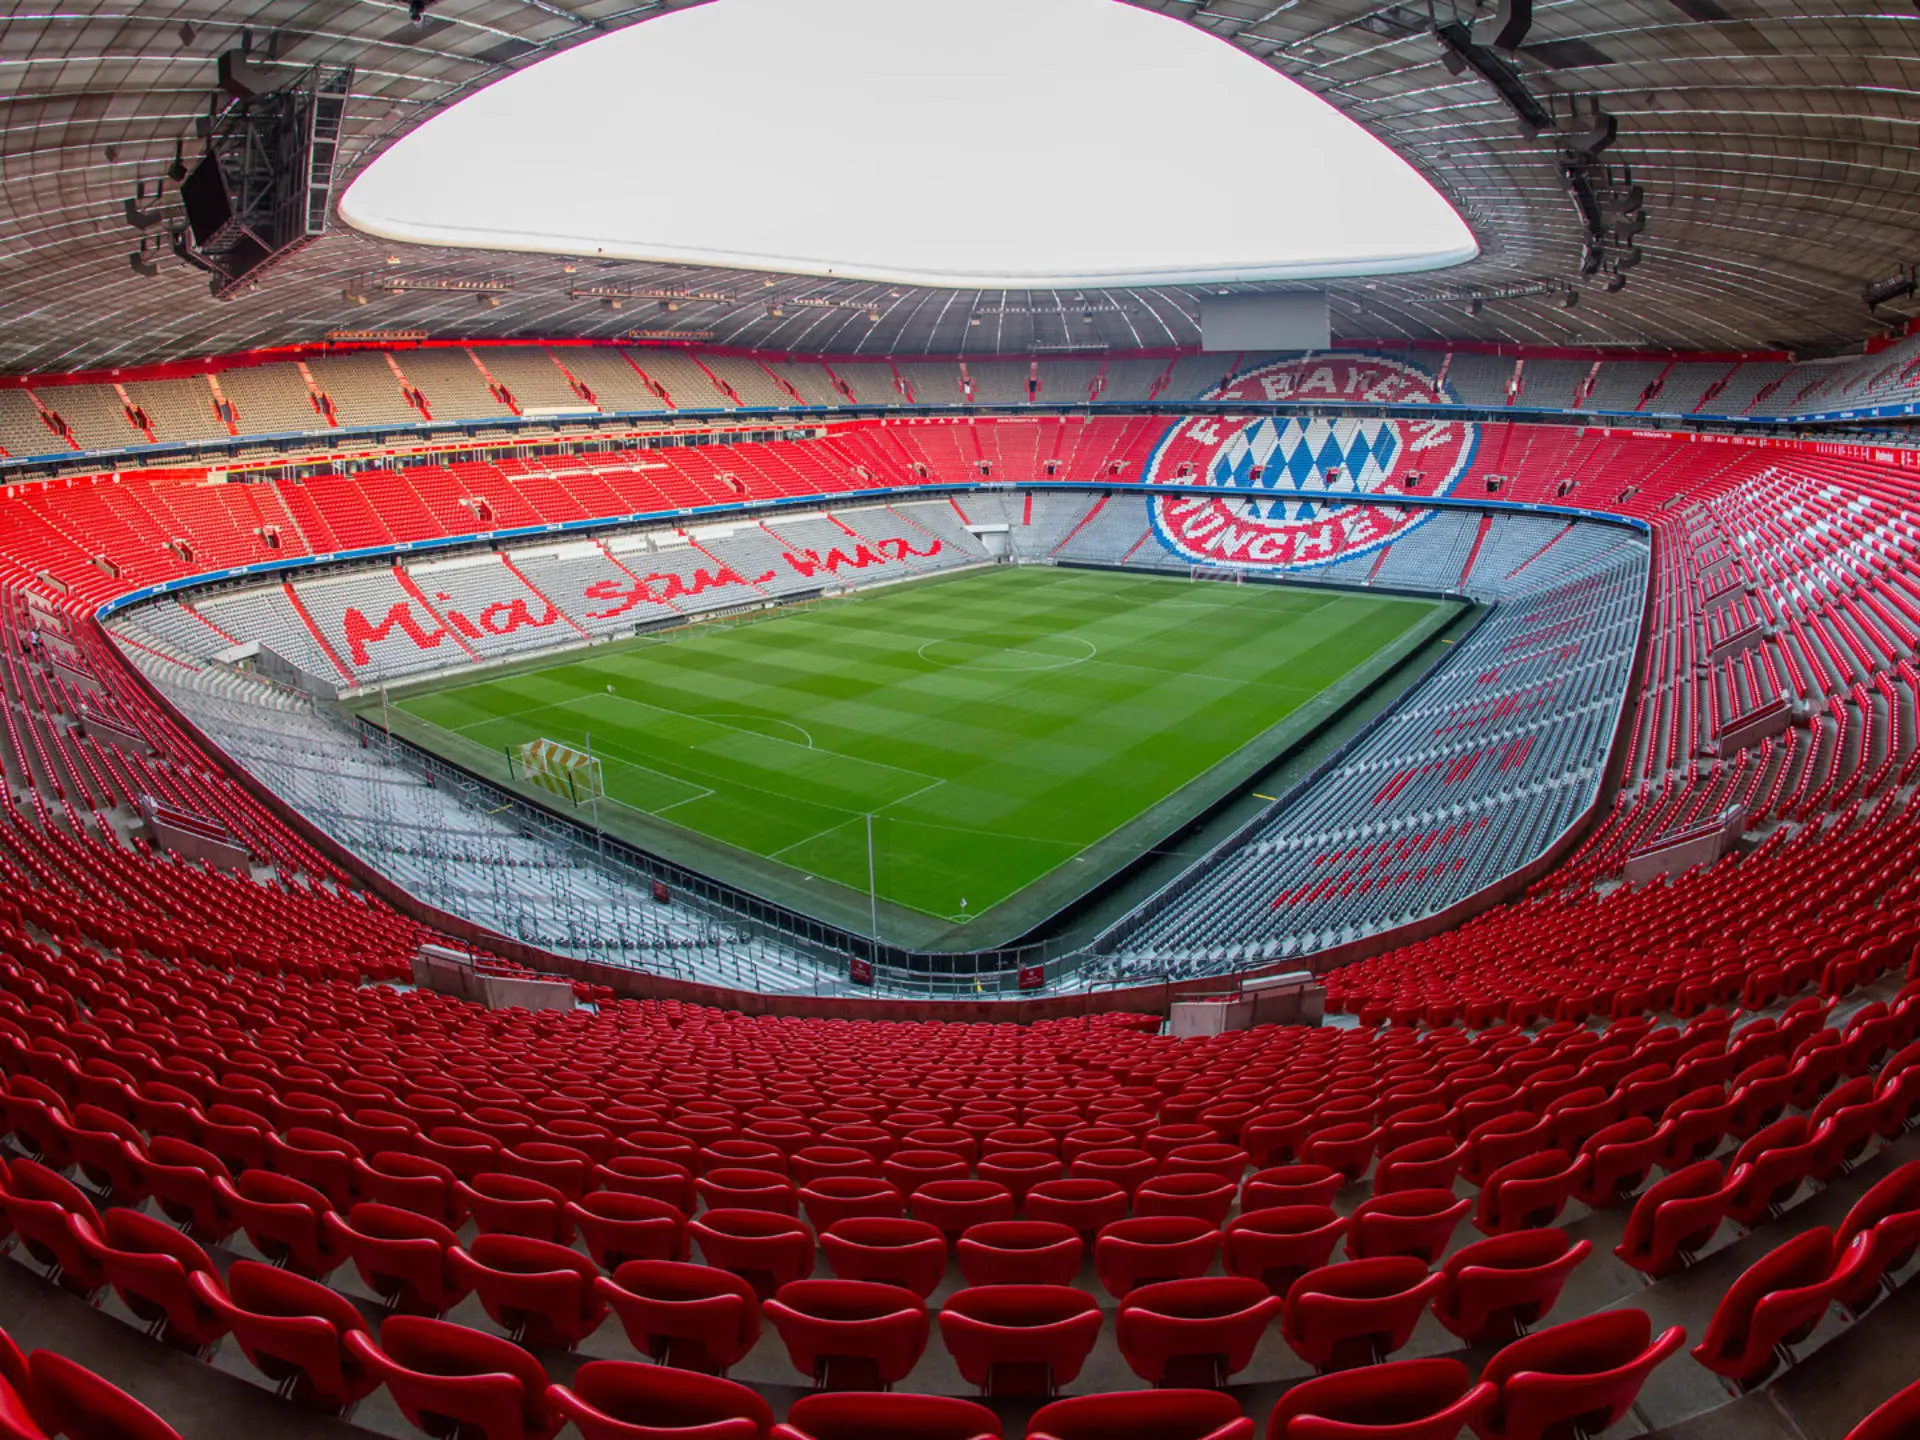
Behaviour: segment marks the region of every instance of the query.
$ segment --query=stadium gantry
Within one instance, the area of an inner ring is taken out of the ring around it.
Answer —
[[[658,264],[614,266],[622,293],[675,296],[675,339],[555,289],[553,257],[394,246],[314,211],[316,229],[209,298],[210,236],[169,238],[192,151],[284,81],[338,148],[323,201],[395,139],[502,74],[678,3],[81,4],[0,24],[0,55],[16,72],[0,272],[0,852],[0,1436],[812,1440],[900,1435],[1145,1440],[1530,1440],[1577,1435],[1883,1440],[1920,1432],[1920,803],[1920,330],[1911,311],[1915,17],[1714,4],[1470,10],[1151,3],[1313,87],[1412,161],[1471,223],[1482,254],[1454,273],[1329,280],[1327,346],[1203,349],[1201,284],[1138,287],[1055,339],[1074,298],[773,275],[737,304],[738,271]],[[353,328],[374,273],[391,279],[378,328]]]

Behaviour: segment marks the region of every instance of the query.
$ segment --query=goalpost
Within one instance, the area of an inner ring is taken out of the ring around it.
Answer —
[[[601,762],[589,753],[558,741],[540,738],[506,749],[510,776],[551,790],[577,806],[605,795]]]

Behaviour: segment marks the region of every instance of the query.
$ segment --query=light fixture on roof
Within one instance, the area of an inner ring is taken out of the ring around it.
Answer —
[[[1605,291],[1610,294],[1617,294],[1627,287],[1627,276],[1616,273],[1608,277],[1604,287]]]
[[[878,323],[881,318],[880,312],[876,309],[869,309],[866,314],[866,317],[870,323]]]
[[[1913,295],[1920,286],[1914,270],[1909,267],[1903,267],[1880,279],[1866,283],[1863,287],[1863,300],[1869,310]]]
[[[1616,255],[1614,263],[1617,272],[1627,271],[1639,265],[1643,257],[1643,253],[1638,246],[1629,244]]]
[[[125,201],[124,212],[128,223],[136,229],[147,230],[158,224],[162,217],[158,210],[148,210],[141,208],[144,197],[144,183],[136,180],[135,196]],[[154,199],[158,201],[160,186],[156,180]]]
[[[1577,307],[1580,298],[1579,291],[1570,284],[1563,293],[1558,303],[1562,309],[1571,309]]]
[[[490,293],[482,293],[476,297],[480,305],[484,308],[497,308],[500,302],[498,295]]]
[[[185,179],[188,173],[188,168],[184,162],[183,140],[176,140],[175,153],[172,161],[165,172],[168,179],[172,180],[176,185]]]
[[[1478,296],[1468,299],[1468,312],[1470,316],[1479,317],[1484,311],[1484,301]]]
[[[618,297],[609,296],[605,298],[604,303],[606,308],[613,311],[619,311],[622,307],[622,300]]]
[[[148,255],[148,237],[143,236],[138,250],[129,254],[128,258],[132,272],[144,277],[151,278],[158,275],[158,266]]]
[[[364,306],[367,302],[367,297],[351,286],[343,288],[342,297],[347,304],[354,306]]]
[[[402,257],[398,255],[390,254],[386,258],[385,263],[391,266],[396,266],[402,263]]]

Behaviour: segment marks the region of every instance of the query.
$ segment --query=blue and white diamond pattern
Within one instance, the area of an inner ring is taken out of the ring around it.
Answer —
[[[1396,423],[1385,419],[1263,418],[1233,434],[1216,455],[1209,477],[1214,484],[1253,487],[1272,496],[1248,503],[1252,516],[1277,522],[1306,521],[1321,517],[1345,495],[1375,490],[1390,477],[1403,444]],[[1330,487],[1325,476],[1329,470],[1338,470],[1338,481]],[[1253,479],[1253,466],[1263,467],[1259,480]]]

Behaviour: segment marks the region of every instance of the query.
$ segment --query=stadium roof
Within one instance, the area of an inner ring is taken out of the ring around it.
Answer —
[[[1719,348],[1840,348],[1877,331],[1861,288],[1920,258],[1920,18],[1845,0],[1812,9],[1783,0],[1574,0],[1542,8],[1512,58],[1492,49],[1493,13],[1299,0],[1140,0],[1245,49],[1323,96],[1386,140],[1447,195],[1473,228],[1483,254],[1452,272],[1329,282],[1336,336]],[[602,33],[684,7],[672,0],[71,0],[58,8],[14,0],[0,14],[0,73],[5,73],[5,203],[0,209],[0,372],[133,364],[372,329],[480,336],[679,334],[711,343],[819,353],[958,354],[1195,344],[1200,287],[1147,286],[1105,291],[960,291],[703,268],[396,246],[339,225],[222,301],[209,298],[206,277],[165,254],[149,277],[127,263],[140,238],[124,207],[142,184],[145,208],[177,206],[150,198],[181,143],[191,164],[220,55],[251,41],[251,64],[273,76],[352,64],[354,76],[334,197],[384,145],[502,75]],[[1585,167],[1589,199],[1631,179],[1645,190],[1645,231],[1606,250],[1609,268],[1630,244],[1644,255],[1617,294],[1581,272],[1593,222],[1565,178],[1568,137],[1595,128],[1595,102],[1617,121],[1617,138]],[[1435,23],[1472,22],[1469,62],[1435,35]],[[694,152],[679,162],[724,177],[726,162]],[[1881,315],[1912,313],[1910,298]]]

